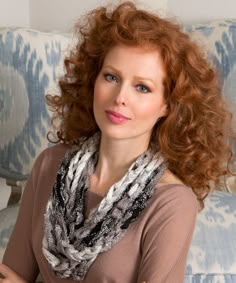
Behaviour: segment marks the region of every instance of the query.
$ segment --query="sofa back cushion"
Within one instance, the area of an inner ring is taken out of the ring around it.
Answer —
[[[202,47],[205,52],[207,56],[218,71],[220,80],[222,87],[222,93],[230,109],[233,114],[233,126],[236,133],[236,19],[231,19],[229,20],[217,20],[202,24],[186,25],[186,31],[188,31],[193,39]],[[236,177],[230,176],[226,178],[226,182],[221,183],[223,184],[218,188],[224,190],[226,185],[228,190],[236,193]],[[233,159],[231,162],[231,168],[236,174],[236,144],[234,140],[232,144],[234,154]]]
[[[15,180],[19,180],[26,179],[32,167],[34,161],[39,152],[49,145],[46,135],[50,127],[50,116],[45,103],[45,94],[49,92],[54,93],[58,93],[56,86],[56,82],[59,76],[63,74],[63,59],[70,42],[70,36],[63,34],[45,33],[28,29],[15,28],[0,29],[0,177],[9,178]],[[204,24],[188,25],[185,27],[187,32],[205,49],[207,55],[213,64],[218,69],[222,86],[224,96],[230,101],[230,105],[236,105],[236,20],[227,20],[223,21],[215,21]],[[231,108],[236,112],[235,107]]]
[[[232,283],[236,282],[236,203],[236,194],[232,194],[227,192],[216,191],[211,193],[205,201],[205,209],[198,214],[192,241],[190,248],[188,257],[184,283],[190,283],[194,282],[203,283],[215,283],[219,282],[224,283]]]
[[[46,135],[50,126],[50,116],[45,104],[45,96],[48,92],[57,93],[56,81],[63,73],[63,60],[70,38],[67,34],[45,33],[33,30],[20,28],[2,28],[0,31],[0,177],[18,180],[27,178],[36,157],[40,151],[49,145]]]

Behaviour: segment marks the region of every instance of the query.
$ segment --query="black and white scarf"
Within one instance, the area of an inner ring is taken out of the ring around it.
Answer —
[[[164,172],[167,166],[165,161],[159,152],[154,154],[150,149],[140,155],[130,167],[126,175],[111,187],[98,206],[91,211],[87,219],[85,219],[85,203],[86,195],[89,185],[89,176],[94,172],[98,157],[98,152],[100,140],[100,135],[97,134],[84,141],[80,149],[72,151],[65,156],[58,172],[52,193],[47,204],[45,216],[45,226],[43,242],[43,253],[52,269],[57,276],[61,278],[72,278],[79,281],[84,279],[89,268],[99,254],[108,250],[121,239],[131,223],[135,221],[142,211],[146,206],[154,191],[155,186]]]

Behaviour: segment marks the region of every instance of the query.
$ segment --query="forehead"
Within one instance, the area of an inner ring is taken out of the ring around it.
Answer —
[[[144,74],[146,73],[151,74],[151,73],[160,75],[165,76],[165,71],[164,64],[159,51],[157,48],[134,46],[116,45],[109,50],[106,55],[104,59],[103,66],[111,65],[113,67],[120,69],[125,69],[143,73]]]

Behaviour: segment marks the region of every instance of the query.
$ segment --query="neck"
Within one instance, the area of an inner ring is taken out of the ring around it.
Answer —
[[[131,165],[137,158],[140,155],[148,149],[148,143],[134,143],[129,140],[119,140],[109,139],[103,136],[102,135],[99,151],[99,156],[96,168],[94,173],[94,177],[96,178],[98,183],[103,183],[110,182],[107,180],[116,181],[123,176]]]

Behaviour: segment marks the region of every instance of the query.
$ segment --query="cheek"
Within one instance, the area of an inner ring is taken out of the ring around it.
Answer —
[[[102,83],[96,83],[94,89],[94,105],[98,105],[99,103],[99,105],[104,103],[106,99],[106,92],[104,88],[101,84]]]
[[[162,106],[161,108],[162,103],[159,101],[155,103],[156,102],[151,101],[150,103],[140,103],[140,105],[136,110],[137,115],[142,119],[147,121],[147,120],[151,121],[156,122],[159,117],[163,115],[162,112]]]
[[[94,94],[94,100],[93,102],[94,106],[101,104],[102,98],[101,91],[99,89],[99,85],[96,85],[95,83]]]

